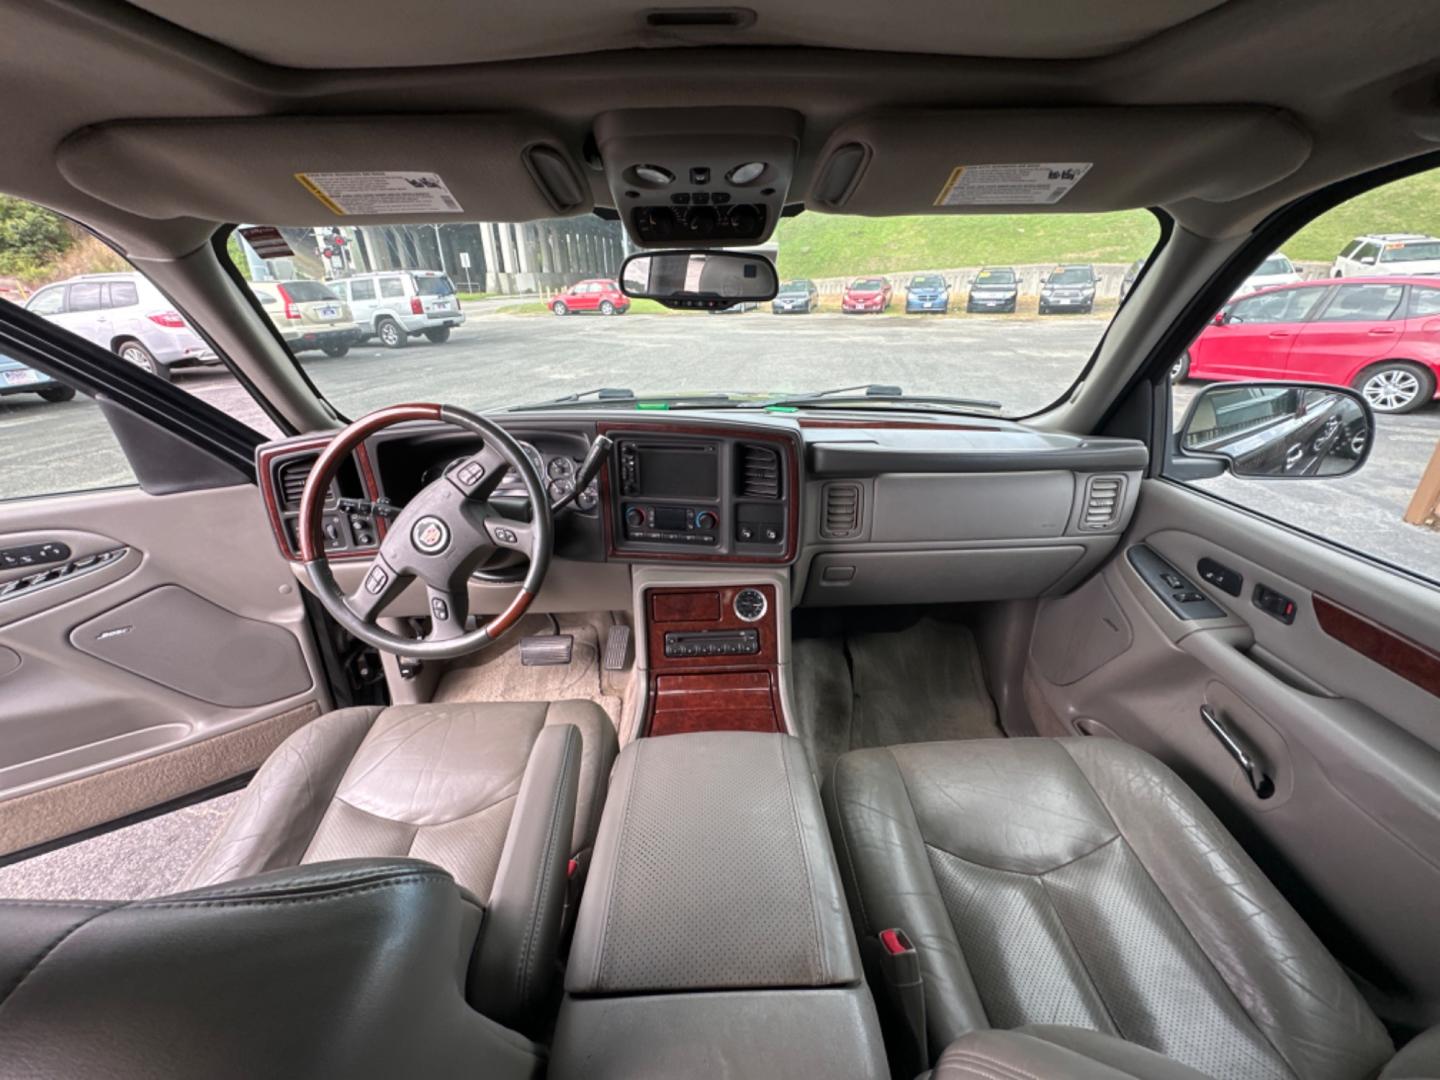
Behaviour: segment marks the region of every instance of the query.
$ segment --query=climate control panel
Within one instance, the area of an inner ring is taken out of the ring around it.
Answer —
[[[692,544],[702,546],[713,546],[718,543],[720,524],[719,515],[714,508],[626,503],[622,514],[626,539],[639,541]]]

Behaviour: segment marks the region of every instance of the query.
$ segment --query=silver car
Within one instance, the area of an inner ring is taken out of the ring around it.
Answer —
[[[154,286],[137,272],[77,276],[39,289],[25,304],[27,309],[169,381],[173,369],[187,366],[220,364],[219,357]]]
[[[365,338],[375,336],[388,348],[402,348],[412,335],[420,335],[437,344],[447,341],[452,329],[463,324],[466,318],[451,280],[445,273],[435,271],[406,270],[362,274],[328,283],[350,306],[355,322]]]

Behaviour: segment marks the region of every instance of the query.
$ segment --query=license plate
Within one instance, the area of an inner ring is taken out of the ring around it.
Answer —
[[[39,382],[43,377],[40,373],[29,370],[19,370],[4,372],[5,382],[9,385],[27,385]]]
[[[448,309],[452,306],[452,302],[449,300],[438,300],[433,306],[440,309]]]
[[[321,319],[333,319],[338,317],[339,313],[338,307],[331,305],[326,305],[318,308],[317,313]]]

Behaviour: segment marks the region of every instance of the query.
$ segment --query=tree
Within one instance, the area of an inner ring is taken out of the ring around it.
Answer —
[[[67,251],[72,243],[72,236],[63,219],[50,211],[21,199],[0,195],[0,274],[10,275],[29,280],[39,277],[47,267]]]

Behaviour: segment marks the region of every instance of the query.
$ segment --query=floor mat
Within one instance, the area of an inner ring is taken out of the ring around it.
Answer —
[[[34,900],[97,899],[110,900],[136,900],[172,892],[230,814],[242,792],[235,791],[130,825],[0,868],[0,898]]]
[[[822,776],[837,755],[851,749],[930,741],[1004,737],[993,702],[986,688],[975,638],[965,624],[926,618],[902,629],[858,632],[795,641],[793,692],[800,716],[797,733],[807,743]]]
[[[618,728],[623,706],[623,684],[616,676],[628,678],[629,672],[605,672],[600,665],[604,636],[611,624],[608,616],[587,619],[563,616],[558,617],[558,632],[574,636],[572,659],[569,665],[522,666],[520,659],[520,641],[526,635],[555,633],[557,620],[548,615],[527,615],[505,642],[452,665],[439,680],[433,699],[438,702],[545,701],[588,699],[600,705]]]

